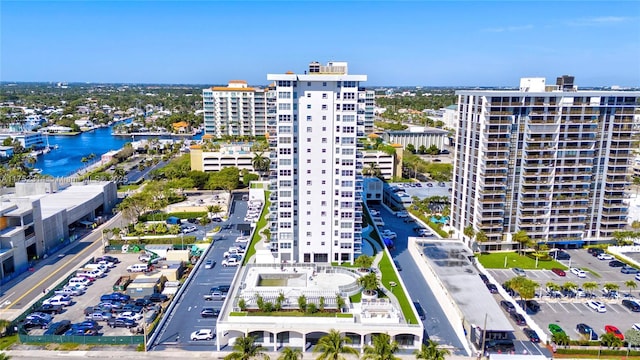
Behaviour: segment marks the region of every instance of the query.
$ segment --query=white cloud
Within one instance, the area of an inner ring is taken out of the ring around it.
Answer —
[[[620,23],[629,21],[634,19],[632,17],[616,16],[602,16],[596,17],[577,19],[573,20],[567,22],[568,25],[573,26],[588,26],[603,25]]]

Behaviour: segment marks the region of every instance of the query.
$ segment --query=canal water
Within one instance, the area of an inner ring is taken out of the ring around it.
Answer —
[[[112,126],[108,127],[98,128],[88,132],[84,132],[75,136],[49,135],[48,140],[49,146],[53,147],[57,145],[57,149],[55,149],[46,154],[38,156],[37,162],[35,163],[34,167],[42,170],[42,174],[57,177],[68,176],[76,172],[85,166],[81,161],[83,157],[87,157],[91,154],[95,154],[95,158],[91,162],[99,161],[101,155],[112,150],[118,150],[123,147],[125,143],[133,141],[131,137],[123,136],[112,136]],[[144,138],[140,136],[136,136],[135,140],[140,140]],[[201,138],[201,133],[193,138],[196,139]]]

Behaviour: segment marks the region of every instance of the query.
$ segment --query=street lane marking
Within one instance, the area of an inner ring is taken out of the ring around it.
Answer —
[[[552,307],[549,303],[545,303],[553,312],[557,313],[557,311],[553,308],[555,307]]]
[[[40,288],[43,283],[48,280],[59,272],[67,265],[74,260],[81,256],[87,251],[91,249],[91,246],[96,242],[91,242],[87,247],[71,258],[63,265],[58,267],[52,272],[33,287],[29,290],[19,297],[5,308],[3,308],[1,312],[0,310],[0,314],[6,310],[11,308],[15,304],[19,303],[23,299],[29,294],[35,290]],[[96,252],[96,249],[92,250]]]

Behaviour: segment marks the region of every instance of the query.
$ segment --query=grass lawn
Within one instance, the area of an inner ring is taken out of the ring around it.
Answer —
[[[118,191],[121,192],[132,191],[137,189],[142,185],[140,184],[129,184],[127,185],[121,185],[118,187]]]
[[[254,233],[249,246],[243,260],[243,265],[246,265],[249,259],[256,253],[255,246],[261,237],[261,234],[260,234],[267,225],[267,220],[268,208],[271,206],[270,195],[271,192],[265,190],[265,204],[261,213],[260,218],[256,225],[256,229]]]
[[[14,335],[11,335],[0,338],[0,350],[4,350],[8,349],[11,345],[18,342],[18,335],[16,334],[12,334]]]
[[[419,324],[412,309],[412,306],[404,288],[402,286],[393,268],[391,260],[385,252],[378,266],[382,275],[381,283],[383,287],[392,292],[397,298],[406,321],[410,324]],[[388,284],[391,282],[395,282],[397,286],[393,288]]]
[[[506,268],[512,268],[517,267],[523,269],[545,269],[559,268],[565,270],[568,268],[555,260],[545,261],[538,261],[538,266],[536,267],[536,262],[534,259],[524,256],[519,255],[515,252],[500,252],[498,253],[493,253],[477,255],[478,261],[486,268],[496,269],[505,268],[505,255],[507,259],[507,264]]]

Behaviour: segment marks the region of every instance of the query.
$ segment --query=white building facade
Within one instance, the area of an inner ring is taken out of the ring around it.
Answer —
[[[246,81],[240,80],[230,80],[227,87],[214,87],[203,90],[204,129],[206,134],[219,138],[223,136],[264,136],[266,131],[266,103],[268,90],[249,87]]]
[[[275,215],[271,218],[272,249],[277,251],[279,261],[293,261],[307,263],[353,262],[354,256],[361,252],[362,236],[362,197],[362,144],[357,140],[364,136],[365,114],[358,114],[359,84],[367,79],[367,75],[349,75],[346,62],[331,62],[326,66],[313,62],[305,74],[268,74],[268,80],[274,81],[277,100],[276,114],[269,134],[272,168],[270,179],[277,198],[272,204]]]
[[[452,225],[461,235],[464,228],[471,225],[476,232],[482,230],[489,240],[479,245],[482,250],[498,250],[515,248],[510,235],[522,229],[536,242],[556,246],[574,247],[590,241],[610,239],[614,231],[621,230],[626,226],[629,204],[627,190],[631,168],[632,148],[638,131],[633,116],[639,111],[640,92],[604,91],[576,91],[571,78],[565,76],[558,79],[557,85],[546,86],[543,78],[522,79],[520,91],[457,91],[459,119],[455,140],[454,179],[452,198]]]

